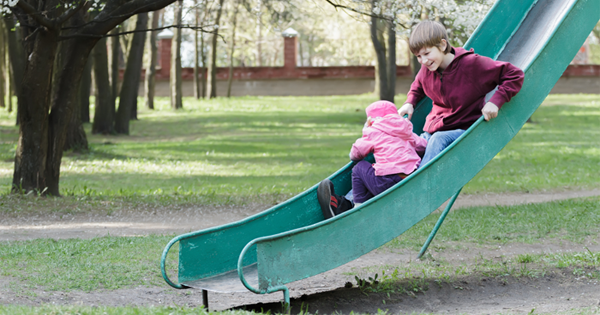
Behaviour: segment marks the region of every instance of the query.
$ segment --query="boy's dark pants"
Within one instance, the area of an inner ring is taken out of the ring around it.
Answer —
[[[375,170],[370,162],[363,160],[354,165],[352,176],[352,184],[354,203],[363,203],[368,200],[386,190],[402,180],[402,178],[397,174],[381,176],[375,176]]]

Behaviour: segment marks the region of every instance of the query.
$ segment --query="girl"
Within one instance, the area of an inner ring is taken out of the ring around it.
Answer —
[[[354,143],[349,154],[352,161],[360,161],[353,167],[352,180],[353,198],[356,206],[361,204],[384,191],[399,182],[418,168],[421,159],[417,152],[423,152],[428,142],[412,132],[412,123],[399,115],[396,107],[393,103],[386,101],[377,101],[366,108],[367,121],[363,130],[363,136]],[[335,194],[333,184],[327,179],[320,183],[317,192],[318,199],[325,218],[330,218],[352,208],[352,203],[344,197]],[[372,164],[364,159],[371,151],[374,155],[376,163]]]

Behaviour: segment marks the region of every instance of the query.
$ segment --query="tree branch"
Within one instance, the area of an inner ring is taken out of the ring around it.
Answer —
[[[133,0],[117,7],[113,10],[109,11],[106,8],[100,12],[93,21],[81,29],[81,33],[102,35],[107,33],[123,21],[136,14],[158,10],[174,2],[176,0]]]
[[[54,30],[56,30],[56,24],[54,24],[52,20],[44,16],[37,10],[35,8],[25,1],[22,1],[22,0],[17,2],[17,6],[21,9],[27,14],[34,18],[40,25],[44,26],[49,29]]]
[[[330,0],[324,0],[328,3],[333,6],[336,10],[339,8],[363,15],[371,17],[373,17],[390,21],[392,21],[393,20],[389,18],[384,16],[371,13],[369,13],[357,10],[348,6],[334,3]]]
[[[102,34],[76,34],[59,36],[59,41],[75,38],[98,38],[111,37],[129,34],[136,33],[144,32],[157,31],[172,28],[199,30],[205,33],[214,34],[216,31],[209,31],[205,30],[203,26],[179,25],[171,25],[167,26],[149,29],[126,31],[126,32]],[[223,37],[221,34],[217,36]]]
[[[402,23],[397,23],[394,18],[387,17],[383,15],[370,13],[361,11],[345,5],[339,4],[332,2],[332,0],[324,0],[331,5],[337,10],[338,8],[340,9],[349,11],[373,18],[376,18],[388,21],[389,22],[399,25],[405,29],[409,29],[410,27]]]
[[[57,25],[61,25],[79,11],[84,8],[89,9],[89,7],[93,4],[89,1],[85,1],[85,2],[82,0],[76,7],[72,7],[65,11],[61,16],[57,18]]]

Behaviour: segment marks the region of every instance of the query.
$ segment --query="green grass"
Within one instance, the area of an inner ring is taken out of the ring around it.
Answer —
[[[600,124],[600,95],[550,95],[532,117],[534,123],[526,125],[513,139],[464,189],[464,193],[509,192],[513,191],[525,192],[547,190],[594,188],[600,187]]]
[[[48,290],[68,291],[72,290],[89,291],[104,289],[111,290],[139,285],[148,286],[165,285],[160,272],[160,257],[162,249],[173,236],[149,236],[145,237],[101,237],[88,240],[74,239],[59,240],[47,239],[39,239],[28,241],[0,242],[0,275],[18,279],[18,284],[14,282],[11,289],[21,291],[25,294],[31,294],[29,289],[42,287]],[[176,270],[177,266],[176,259],[178,252],[178,247],[174,247],[170,253],[167,268],[169,270]],[[176,273],[171,272],[172,276],[176,279]]]
[[[466,242],[478,244],[537,243],[547,241],[558,241],[562,240],[582,244],[590,237],[596,237],[600,232],[600,198],[575,199],[544,203],[513,206],[500,206],[476,207],[454,210],[449,213],[437,234],[431,248],[442,246],[447,242]],[[393,248],[409,248],[416,250],[422,246],[441,214],[436,212],[417,224],[386,246]]]
[[[348,162],[347,153],[351,144],[360,134],[364,119],[364,108],[374,100],[371,95],[346,97],[249,97],[203,101],[185,98],[183,111],[171,111],[166,98],[158,99],[156,111],[141,110],[138,121],[131,122],[131,136],[104,136],[90,135],[89,124],[86,128],[90,145],[90,154],[66,154],[61,169],[61,191],[63,195],[120,196],[133,196],[151,200],[167,196],[184,195],[214,203],[266,198],[285,199],[312,186]],[[0,131],[0,189],[8,191],[12,178],[12,162],[17,140],[17,128],[13,126],[15,116],[2,113]]]
[[[308,97],[246,97],[200,101],[186,97],[183,110],[172,112],[165,97],[157,99],[157,110],[140,109],[139,120],[131,122],[131,136],[107,136],[91,135],[89,123],[85,126],[90,144],[89,154],[66,153],[61,168],[61,194],[79,199],[84,198],[151,203],[202,203],[279,202],[312,186],[347,163],[347,154],[352,143],[360,135],[364,119],[364,108],[375,99],[370,95],[354,96]],[[597,124],[600,114],[600,95],[551,95],[533,117],[535,124],[528,124],[490,163],[487,167],[466,186],[463,192],[470,193],[575,189],[600,187],[599,167],[600,163],[600,129]],[[0,191],[5,198],[12,181],[14,153],[18,136],[18,128],[14,126],[14,115],[1,111],[0,116]],[[401,104],[405,96],[398,95],[396,102]]]
[[[553,274],[571,275],[581,279],[596,281],[600,280],[600,253],[589,252],[558,254],[531,254],[529,262],[521,262],[518,257],[503,257],[488,259],[483,257],[477,258],[472,262],[467,261],[457,265],[441,260],[411,261],[400,266],[381,265],[353,270],[347,275],[355,275],[356,281],[355,285],[366,292],[396,292],[413,294],[427,291],[432,282],[437,284],[446,283],[455,283],[468,276],[474,276],[478,278],[538,278]],[[375,278],[379,282],[374,282]]]

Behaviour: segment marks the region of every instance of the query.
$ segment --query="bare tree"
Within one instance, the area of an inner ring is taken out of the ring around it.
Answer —
[[[148,50],[149,56],[145,74],[145,91],[146,107],[149,109],[154,109],[155,82],[156,76],[157,54],[157,44],[156,44],[158,32],[159,31],[155,30],[150,32],[148,43]],[[158,28],[159,21],[160,19],[161,11],[152,12],[152,16],[150,26],[152,30]]]
[[[6,95],[5,90],[7,78],[6,73],[6,46],[7,48],[6,41],[6,32],[3,23],[0,23],[0,107],[6,107],[5,97]]]
[[[110,84],[107,47],[107,42],[106,38],[102,38],[97,43],[93,49],[92,53],[93,65],[94,81],[96,85],[96,100],[94,118],[92,129],[92,134],[112,134],[114,130],[115,98],[112,96],[113,91]]]
[[[372,14],[370,27],[371,33],[371,38],[377,59],[376,68],[376,77],[375,92],[381,100],[387,100],[394,103],[396,72],[396,38],[395,27],[391,21],[386,21]],[[376,7],[378,0],[372,0],[372,6]],[[385,42],[385,33],[387,30],[387,48]]]
[[[182,98],[182,82],[181,73],[182,75],[181,56],[182,28],[175,28],[172,44],[170,81],[171,97],[171,105],[173,109],[179,109],[183,107]],[[176,24],[181,24],[182,18],[183,4],[183,0],[177,0],[174,12],[174,20]]]
[[[122,134],[129,134],[129,123],[132,118],[132,112],[137,108],[137,99],[143,59],[143,52],[145,41],[145,32],[135,32],[131,41],[125,72],[123,78],[123,82],[120,93],[119,106],[115,119],[115,132]],[[145,30],[148,22],[148,12],[137,14],[137,18],[135,30]]]
[[[109,67],[110,71],[110,82],[113,100],[114,103],[119,93],[120,59],[121,47],[119,38],[118,34],[119,30],[115,27],[111,32],[110,43],[110,50],[111,52],[109,61],[110,63]]]
[[[223,4],[224,0],[219,0],[219,3],[216,9],[216,16],[214,24],[216,25],[216,29],[214,31],[212,35],[210,53],[210,61],[208,66],[207,85],[208,98],[213,98],[217,96],[216,85],[216,67],[217,69],[216,61],[217,47],[218,31],[218,27],[220,24],[220,20],[222,13]]]
[[[194,96],[197,100],[201,97],[200,82],[199,78],[200,74],[199,60],[200,58],[199,43],[199,31],[197,28],[194,32],[194,59],[193,84]],[[200,25],[200,10],[198,0],[194,0],[194,9],[195,21],[196,25]]]
[[[235,49],[235,41],[237,22],[237,17],[239,10],[239,2],[238,4],[236,0],[235,7],[232,19],[232,26],[231,45],[229,57],[230,57],[229,68],[228,82],[227,95],[228,99],[231,95],[231,90],[233,79],[233,63],[234,59],[233,56]]]
[[[10,72],[9,85],[12,87],[8,94],[11,95],[13,91],[19,91],[24,74],[25,68],[25,58],[24,49],[19,39],[21,36],[21,28],[15,26],[14,17],[12,16],[6,16],[2,19],[6,33],[6,42],[8,46],[9,74]],[[12,111],[12,97],[9,101],[9,107]]]
[[[90,97],[92,81],[92,60],[93,59],[89,58],[86,64],[82,75],[82,79],[80,83],[79,95],[80,103],[80,116],[81,122],[88,123],[90,122]]]

